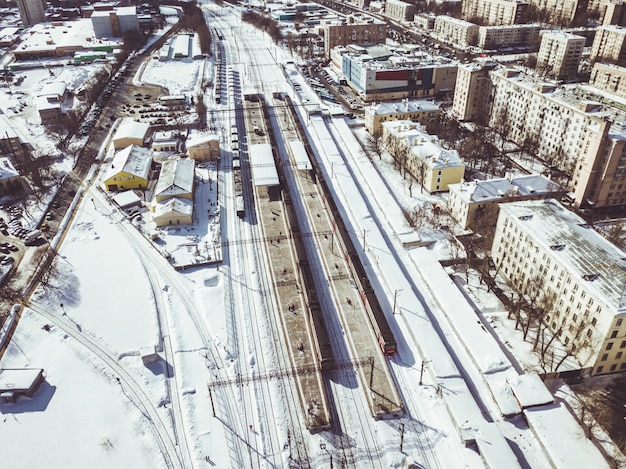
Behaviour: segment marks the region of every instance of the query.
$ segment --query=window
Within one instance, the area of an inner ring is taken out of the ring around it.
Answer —
[[[601,358],[601,361],[606,361],[608,358],[608,354],[603,354]]]
[[[617,366],[618,365],[614,364],[612,366],[611,364],[610,371],[615,371]]]
[[[599,366],[596,370],[596,373],[601,373],[603,369],[603,366]]]
[[[622,355],[622,352],[619,352],[617,353],[615,358],[617,359],[621,359]]]
[[[611,350],[613,346],[613,342],[609,342],[606,347],[606,350]]]
[[[619,327],[623,324],[622,323],[623,319],[618,319],[616,323],[616,326]]]
[[[591,322],[592,326],[595,326],[597,323],[597,319],[594,317]]]
[[[610,337],[611,338],[616,338],[618,333],[618,331],[613,331]]]

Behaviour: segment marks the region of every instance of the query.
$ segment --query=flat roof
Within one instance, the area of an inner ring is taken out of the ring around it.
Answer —
[[[28,368],[16,369],[0,368],[0,392],[15,391],[26,391],[30,389],[36,381],[41,373],[43,373],[43,369],[37,368]]]
[[[535,373],[528,373],[509,380],[509,384],[515,397],[522,409],[539,405],[550,404],[554,402],[553,396],[539,376]]]
[[[290,148],[298,170],[303,170],[312,169],[312,165],[307,154],[304,146],[301,140],[290,140],[288,143]]]
[[[509,179],[505,178],[499,178],[482,181],[471,181],[453,184],[449,184],[449,190],[458,194],[459,198],[463,200],[467,203],[478,203],[499,200],[503,197],[521,197],[528,196],[532,194],[543,194],[547,196],[553,195],[559,193],[562,189],[555,183],[541,174],[530,174]]]
[[[372,112],[376,115],[380,115],[417,112],[431,112],[440,110],[439,105],[438,105],[431,101],[423,100],[407,100],[400,102],[385,102],[374,104],[368,108],[366,108],[366,111]]]
[[[275,186],[279,185],[279,180],[273,156],[272,149],[270,144],[257,144],[249,146],[249,157],[253,180],[253,182],[256,187],[263,186]]]
[[[113,141],[118,140],[126,138],[131,138],[144,139],[148,133],[150,126],[148,123],[144,123],[136,121],[132,119],[123,119],[118,128],[116,132]]]

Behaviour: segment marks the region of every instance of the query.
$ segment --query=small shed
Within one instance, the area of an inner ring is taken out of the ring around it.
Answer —
[[[554,397],[537,374],[533,373],[521,375],[509,381],[512,392],[521,409],[547,404],[554,404]]]
[[[0,397],[6,401],[14,402],[20,396],[32,397],[35,393],[38,387],[44,380],[43,369],[37,368],[18,368],[14,369],[6,368],[0,368]]]
[[[135,207],[140,207],[142,203],[141,199],[133,190],[129,190],[117,194],[112,197],[114,202],[123,210]]]

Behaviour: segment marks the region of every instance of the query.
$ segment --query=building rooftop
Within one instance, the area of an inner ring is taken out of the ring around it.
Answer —
[[[37,380],[43,371],[43,369],[37,368],[26,368],[16,369],[0,368],[0,392],[23,392],[29,390]]]
[[[456,24],[460,26],[469,27],[474,26],[479,27],[475,23],[471,23],[471,22],[456,18],[445,15],[441,15],[437,17],[436,21],[439,20],[443,20],[447,22]]]
[[[108,179],[121,172],[127,173],[143,179],[148,179],[148,176],[152,160],[151,155],[151,150],[135,145],[131,145],[116,153],[105,179]]]
[[[554,199],[502,203],[499,210],[520,221],[517,225],[547,251],[553,251],[553,256],[572,276],[585,280],[589,290],[594,292],[596,297],[602,299],[614,313],[626,313],[626,304],[624,296],[624,287],[626,283],[626,253],[604,238],[580,217],[567,209]],[[612,319],[603,314],[598,317],[598,330],[605,330]]]
[[[126,138],[143,139],[147,136],[150,126],[148,123],[144,123],[136,121],[132,119],[124,119],[120,124],[114,136],[113,140],[121,140]]]
[[[275,186],[279,184],[279,180],[270,144],[257,144],[249,146],[249,157],[254,186]]]
[[[376,115],[381,115],[416,112],[430,112],[439,110],[439,106],[435,102],[424,100],[405,100],[401,102],[385,102],[373,104],[368,108],[365,108]]]
[[[0,180],[4,180],[13,178],[19,176],[19,174],[8,157],[0,157]]]
[[[193,201],[186,199],[173,197],[157,203],[156,202],[154,216],[159,217],[169,213],[176,212],[187,215],[191,215],[193,212]]]
[[[360,64],[367,69],[415,69],[416,67],[441,66],[457,66],[458,63],[450,59],[439,56],[432,56],[424,52],[416,51],[410,54],[402,53],[398,53],[387,46],[382,45],[390,54],[381,54],[381,45],[366,47],[355,45],[349,45],[348,48],[354,52],[346,52],[354,61]],[[377,55],[370,55],[369,50],[375,50]],[[385,57],[388,56],[388,60],[379,60],[380,57]],[[355,52],[360,50],[362,52]]]
[[[193,188],[195,161],[191,159],[186,159],[176,158],[178,159],[167,160],[163,162],[157,184],[155,188],[155,195],[160,196],[168,195],[173,196],[183,194],[188,194],[193,192]]]
[[[521,197],[533,194],[539,194],[552,195],[561,191],[559,185],[542,175],[538,174],[520,176],[512,179],[502,178],[480,181],[472,181],[449,185],[450,191],[458,194],[461,199],[468,203],[478,203],[498,200],[505,196],[510,197]]]

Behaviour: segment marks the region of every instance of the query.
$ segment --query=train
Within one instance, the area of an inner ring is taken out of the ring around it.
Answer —
[[[239,157],[233,157],[232,169],[234,188],[234,196],[236,213],[239,218],[243,218],[245,215],[245,204],[243,194],[243,188],[241,172],[241,165]]]

